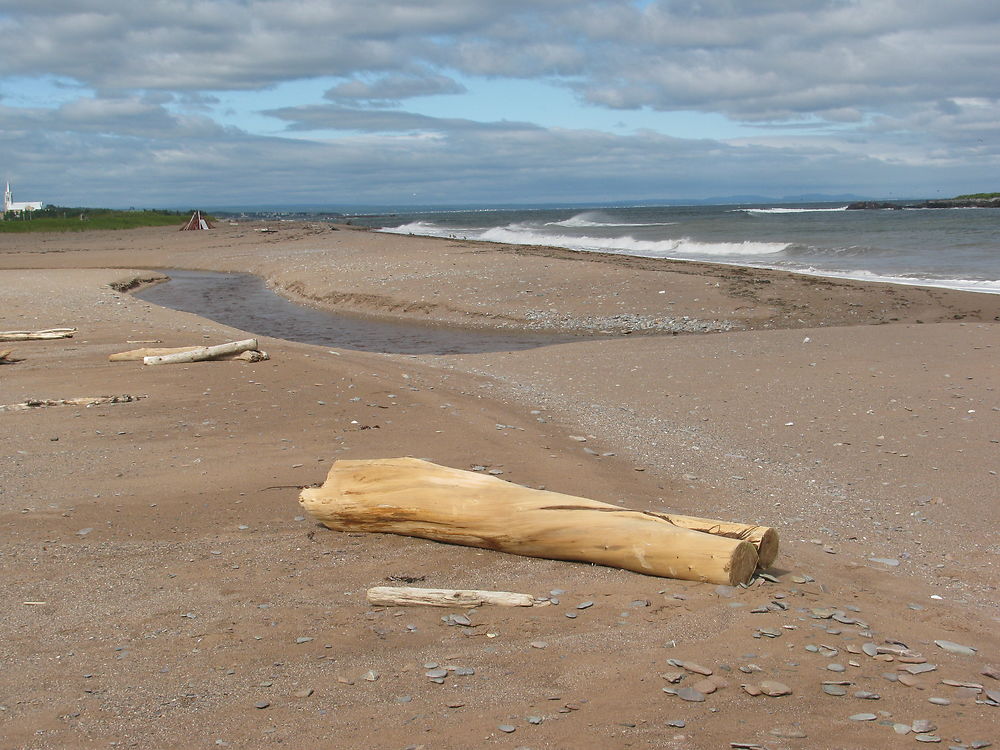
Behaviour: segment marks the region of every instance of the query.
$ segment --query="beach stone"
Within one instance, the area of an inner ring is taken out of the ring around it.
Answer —
[[[775,681],[765,680],[760,683],[760,690],[765,694],[772,697],[777,697],[792,694],[792,689],[783,683]]]
[[[448,671],[443,668],[435,668],[437,669],[432,669],[425,672],[425,676],[432,679],[439,679],[447,677]]]
[[[457,676],[470,676],[475,674],[475,670],[470,667],[459,667],[455,669],[454,674]]]
[[[928,702],[934,705],[945,706],[951,705],[951,700],[941,697],[932,697],[928,698]]]
[[[924,720],[922,719],[913,721],[910,727],[914,733],[922,734],[935,731],[937,727],[934,723],[929,720]]]
[[[870,713],[859,713],[850,716],[849,719],[853,721],[873,721],[877,719],[876,714]]]
[[[985,690],[984,692],[986,698],[996,704],[1000,704],[1000,691],[996,690]]]
[[[854,697],[859,699],[870,700],[878,700],[882,697],[879,694],[867,691],[858,691],[854,693]]]
[[[898,682],[908,687],[915,687],[920,685],[921,681],[914,675],[906,673],[898,674]]]
[[[508,733],[512,733],[516,731],[516,727],[514,725],[506,724],[502,724],[497,727],[501,732]]]
[[[703,694],[708,695],[714,693],[719,687],[712,679],[702,679],[690,686],[695,690]]]
[[[676,695],[683,700],[691,702],[701,702],[705,701],[706,697],[703,693],[690,687],[682,687],[676,691]]]
[[[373,670],[370,670],[362,677],[367,681],[373,682],[378,680],[381,674]]]
[[[299,690],[295,691],[293,695],[298,698],[307,698],[314,694],[314,688],[306,688]]]
[[[842,696],[846,695],[847,691],[843,686],[837,685],[822,685],[822,691],[826,694],[832,696]]]
[[[296,638],[296,644],[302,644],[310,642],[314,640],[312,637],[298,637],[300,638]]]
[[[778,727],[771,729],[769,733],[773,736],[781,738],[798,739],[808,737],[807,733],[795,727]]]
[[[666,725],[671,727],[678,728],[683,728],[686,726],[686,722],[683,720],[674,720],[666,722]]]
[[[755,685],[744,684],[740,686],[746,693],[752,696],[758,696],[762,694],[761,688]]]
[[[266,700],[261,700],[254,704],[255,708],[260,709],[265,709],[270,706],[270,702]]]
[[[581,603],[577,605],[576,609],[581,610],[587,609],[595,605],[593,601],[587,601]]]
[[[939,743],[942,741],[940,737],[935,735],[929,734],[921,734],[915,736],[915,740],[919,742],[926,743]]]
[[[900,723],[894,723],[893,728],[894,732],[899,735],[906,735],[911,731],[911,727],[908,725]]]
[[[709,676],[713,674],[713,670],[696,663],[672,659],[667,661],[673,666],[681,668],[687,671],[705,676]]]
[[[937,669],[936,665],[925,663],[920,663],[918,664],[912,664],[905,667],[905,671],[913,675],[923,674]]]
[[[978,650],[973,647],[967,646],[946,640],[935,640],[934,642],[937,646],[950,653],[959,655],[974,656]]]
[[[525,718],[529,724],[536,725],[540,725],[543,721],[543,716],[529,716]]]
[[[547,642],[543,641],[534,641],[529,644],[532,648],[539,649],[544,649],[548,646]]]
[[[878,648],[876,644],[871,642],[867,642],[861,646],[861,650],[870,657],[875,657],[878,653]]]
[[[662,678],[673,684],[675,684],[679,682],[686,676],[685,673],[679,672],[669,672],[661,674]]]
[[[899,566],[900,562],[898,559],[890,558],[885,558],[873,557],[868,559],[868,561],[888,566],[893,567]]]
[[[846,671],[846,667],[844,665],[837,663],[832,663],[827,665],[826,669],[833,672],[841,673]]]

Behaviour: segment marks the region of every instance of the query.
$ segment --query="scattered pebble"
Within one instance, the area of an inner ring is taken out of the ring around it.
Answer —
[[[702,693],[690,687],[682,687],[676,691],[676,695],[683,700],[691,702],[702,702],[706,700],[706,696]]]
[[[548,646],[547,642],[543,641],[533,641],[529,644],[532,648],[539,649],[544,649]]]
[[[853,721],[872,721],[877,719],[876,714],[870,713],[859,713],[850,716],[849,719]]]
[[[501,732],[508,733],[512,733],[516,731],[516,727],[514,725],[506,724],[502,724],[497,727]]]
[[[265,709],[270,706],[270,702],[266,700],[260,700],[254,704],[256,709]]]

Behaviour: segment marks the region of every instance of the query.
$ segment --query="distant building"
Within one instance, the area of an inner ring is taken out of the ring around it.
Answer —
[[[43,206],[43,202],[14,202],[12,199],[12,194],[9,182],[7,181],[3,199],[3,213],[12,212],[22,213],[20,212],[40,210]]]

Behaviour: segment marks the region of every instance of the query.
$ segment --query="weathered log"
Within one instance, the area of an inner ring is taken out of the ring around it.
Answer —
[[[108,356],[109,361],[142,361],[146,357],[164,356],[172,354],[201,350],[206,347],[196,345],[195,346],[175,347],[148,347],[131,350],[112,354]]]
[[[146,356],[143,360],[144,364],[149,365],[187,363],[217,359],[230,355],[236,355],[248,350],[256,350],[258,346],[256,339],[248,339],[209,347],[201,347],[192,351],[180,352],[159,356]]]
[[[384,587],[371,587],[367,592],[367,598],[370,603],[377,606],[395,606],[418,605],[442,607],[473,607],[485,604],[520,607],[530,607],[538,603],[532,595],[519,593],[498,591],[439,589],[404,587]]]
[[[0,351],[0,363],[5,364],[12,363],[16,361],[12,357],[14,349],[5,349]]]
[[[776,530],[771,527],[731,522],[667,513],[655,512],[655,514],[681,527],[720,536],[748,541],[758,550],[758,568],[766,569],[772,565],[777,556],[779,548],[779,536]]]
[[[0,411],[11,411],[26,410],[35,408],[57,406],[82,406],[86,407],[107,404],[127,403],[136,401],[144,397],[125,394],[113,396],[81,397],[62,399],[30,399],[26,401],[12,404],[0,405]]]
[[[518,486],[487,475],[440,466],[414,458],[335,461],[322,488],[307,488],[300,493],[300,504],[311,515],[332,530],[388,532],[542,558],[592,562],[659,576],[732,585],[748,581],[759,563],[756,549],[750,542],[682,528],[661,514],[627,509],[588,499]]]
[[[186,347],[160,348],[142,348],[109,355],[109,361],[144,361],[146,357],[161,357],[179,353],[201,351],[206,348],[202,346],[184,346]],[[257,362],[269,359],[269,355],[265,352],[257,350],[247,350],[234,354],[228,354],[212,358],[216,359],[237,359],[250,362]]]
[[[73,336],[77,329],[75,328],[56,328],[54,329],[46,329],[35,331],[0,331],[0,341],[14,341],[37,340],[68,338]]]

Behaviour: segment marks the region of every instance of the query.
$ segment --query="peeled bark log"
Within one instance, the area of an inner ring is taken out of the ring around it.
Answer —
[[[377,606],[394,606],[417,605],[444,607],[472,607],[488,604],[503,606],[530,607],[536,604],[535,598],[528,594],[497,591],[416,588],[408,587],[374,587],[367,590],[367,598],[370,603]]]
[[[47,329],[36,331],[0,331],[0,341],[14,341],[37,340],[68,338],[73,336],[77,329],[75,328],[57,328],[55,329]]]
[[[597,563],[657,576],[732,585],[748,581],[758,564],[757,550],[750,542],[682,528],[661,514],[626,509],[593,500],[518,486],[490,476],[444,467],[411,457],[379,460],[339,460],[333,465],[323,487],[302,490],[299,501],[307,512],[329,528],[342,531],[387,532],[535,557]]]
[[[655,513],[655,514],[681,527],[719,536],[748,541],[758,550],[758,568],[766,569],[772,565],[777,556],[779,548],[779,537],[777,531],[771,527],[746,524],[666,513]]]
[[[117,353],[109,355],[109,361],[142,361],[146,357],[160,357],[172,354],[201,350],[205,348],[204,346],[195,346],[175,347],[171,348],[167,347],[146,347]]]
[[[250,350],[256,350],[258,346],[256,339],[247,339],[209,347],[201,347],[194,350],[174,353],[160,356],[146,356],[143,360],[144,364],[149,365],[187,363],[216,359],[231,355],[237,355]]]

